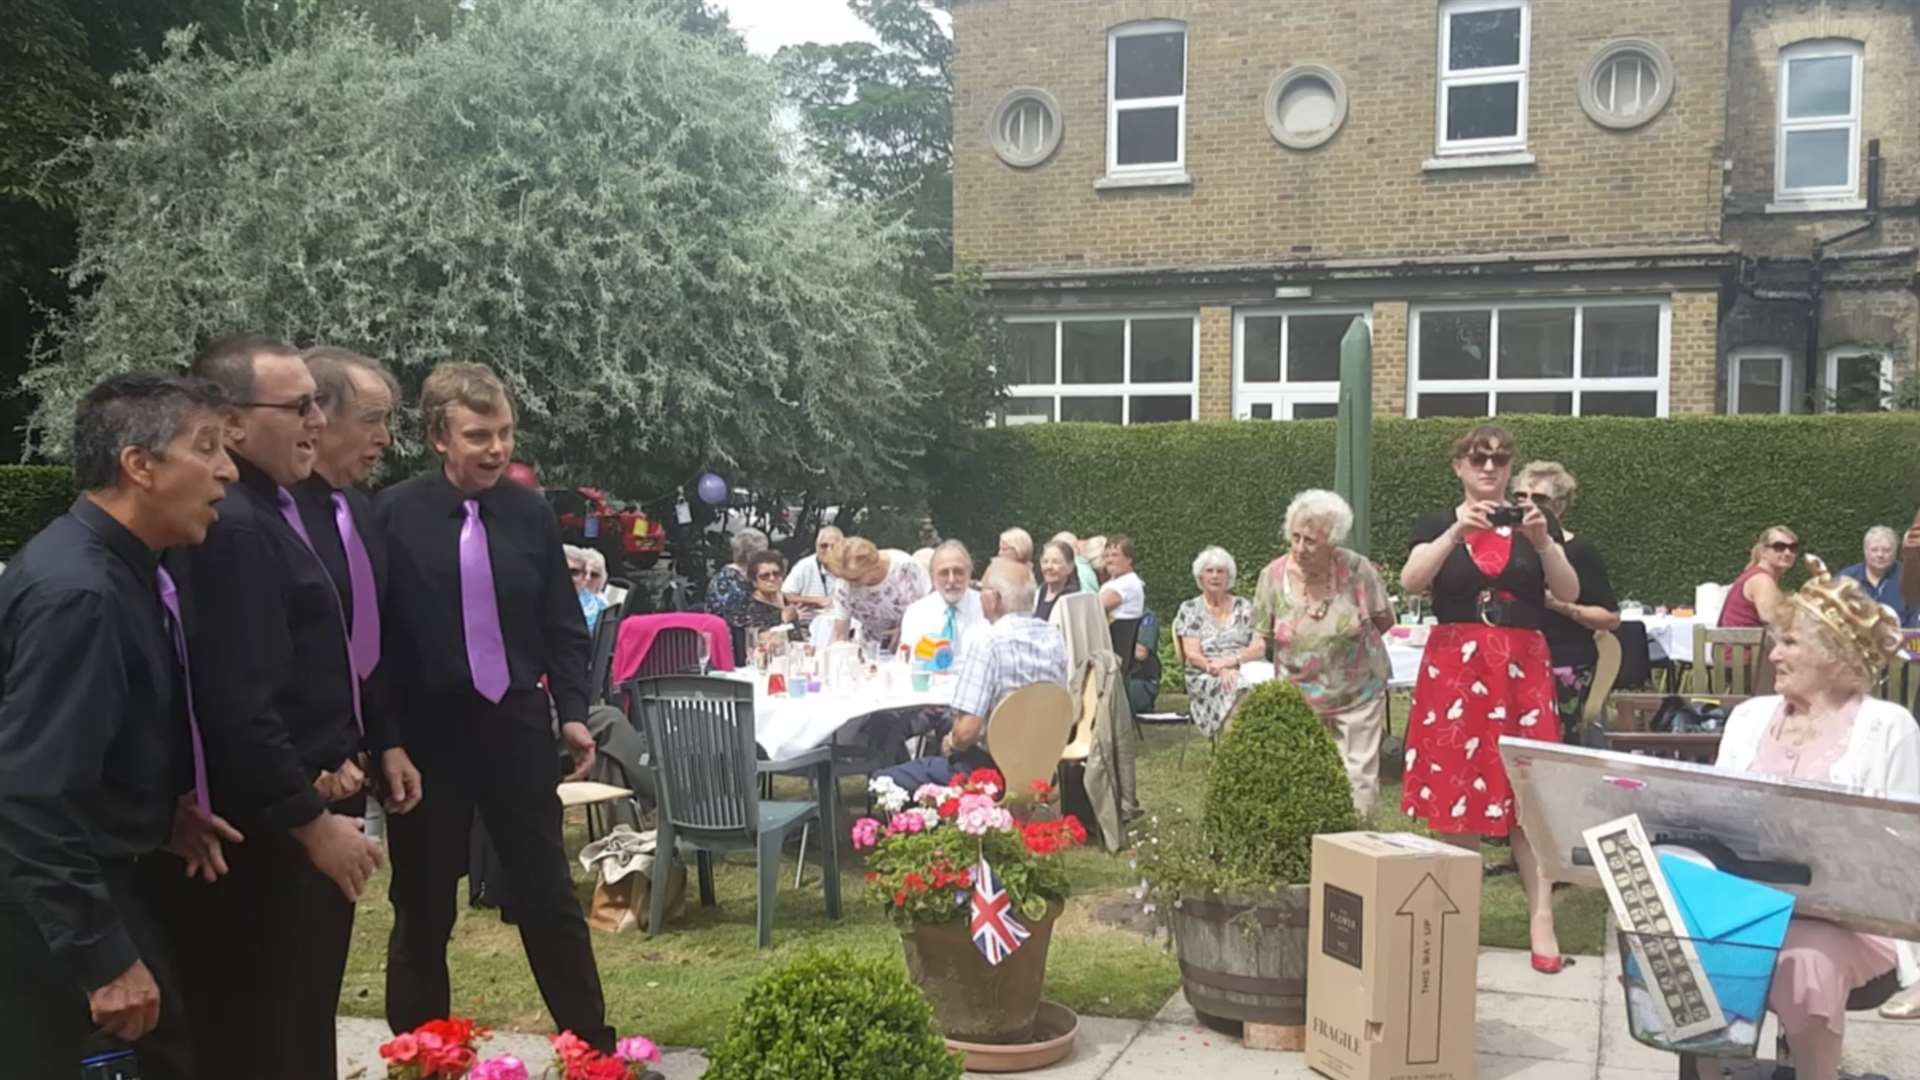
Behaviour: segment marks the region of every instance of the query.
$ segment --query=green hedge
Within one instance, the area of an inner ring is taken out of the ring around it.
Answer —
[[[75,497],[76,492],[71,472],[66,466],[37,466],[0,465],[0,561],[11,559],[21,546],[48,523],[67,509]]]
[[[1860,560],[1863,534],[1874,523],[1905,530],[1920,500],[1920,415],[1885,414],[1836,417],[1697,417],[1664,419],[1513,417],[1501,420],[1515,435],[1520,463],[1542,459],[1559,461],[1577,476],[1580,490],[1566,524],[1600,546],[1619,595],[1653,604],[1690,604],[1696,583],[1731,580],[1744,567],[1753,538],[1768,524],[1786,523],[1835,568]],[[1165,618],[1195,592],[1190,562],[1206,544],[1225,546],[1239,563],[1240,587],[1248,593],[1265,563],[1283,550],[1282,521],[1291,496],[1306,487],[1333,487],[1334,421],[1206,422],[1136,426],[1045,424],[985,432],[974,454],[941,462],[931,506],[939,530],[989,552],[1000,529],[1018,524],[1041,540],[1064,528],[1081,536],[1124,533],[1132,535],[1151,606]],[[1461,490],[1449,467],[1451,442],[1471,426],[1468,421],[1390,419],[1374,421],[1372,552],[1394,591],[1415,514],[1455,506]]]

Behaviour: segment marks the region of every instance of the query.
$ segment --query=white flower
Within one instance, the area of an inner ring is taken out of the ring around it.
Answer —
[[[889,814],[897,813],[904,809],[910,800],[909,794],[890,777],[882,776],[870,780],[869,789],[873,796],[876,806]]]
[[[904,811],[920,817],[929,832],[939,826],[941,819],[936,808],[919,807]]]

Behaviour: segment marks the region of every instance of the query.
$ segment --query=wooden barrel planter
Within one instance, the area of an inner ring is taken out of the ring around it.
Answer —
[[[901,934],[908,974],[930,1003],[935,1021],[949,1040],[990,1044],[1023,1044],[1032,1040],[1040,1007],[1052,928],[1064,905],[1051,903],[1044,918],[1024,922],[1030,936],[997,966],[988,964],[972,941],[968,919],[962,918],[932,925],[916,925]]]
[[[1308,885],[1293,885],[1270,891],[1233,894],[1212,893],[1179,899],[1172,913],[1172,928],[1186,997],[1196,1011],[1214,1017],[1261,1025],[1297,1027],[1305,1024],[1310,892]]]

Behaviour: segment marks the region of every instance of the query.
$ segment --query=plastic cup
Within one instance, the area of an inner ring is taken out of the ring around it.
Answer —
[[[916,666],[911,673],[911,685],[914,692],[923,693],[930,691],[932,680],[932,673],[924,667]]]

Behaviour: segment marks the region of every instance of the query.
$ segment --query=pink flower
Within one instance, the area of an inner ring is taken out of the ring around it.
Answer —
[[[887,835],[891,836],[904,833],[910,834],[919,833],[925,830],[926,824],[924,818],[917,814],[910,812],[901,812],[893,815],[887,826]]]
[[[481,1062],[469,1076],[468,1080],[529,1080],[529,1071],[521,1060],[511,1055],[506,1055]]]
[[[971,835],[983,835],[992,831],[1004,831],[1012,828],[1012,817],[1010,813],[994,804],[991,797],[972,795],[963,797],[955,824],[962,832]]]
[[[632,1036],[619,1040],[616,1049],[616,1056],[621,1060],[631,1063],[640,1062],[659,1063],[662,1058],[661,1053],[656,1044],[649,1039],[641,1036]]]
[[[948,793],[948,788],[931,782],[920,786],[914,793],[913,802],[929,805],[937,805]]]
[[[869,817],[862,817],[853,824],[851,831],[852,845],[857,850],[871,849],[877,845],[881,826],[877,820]]]

